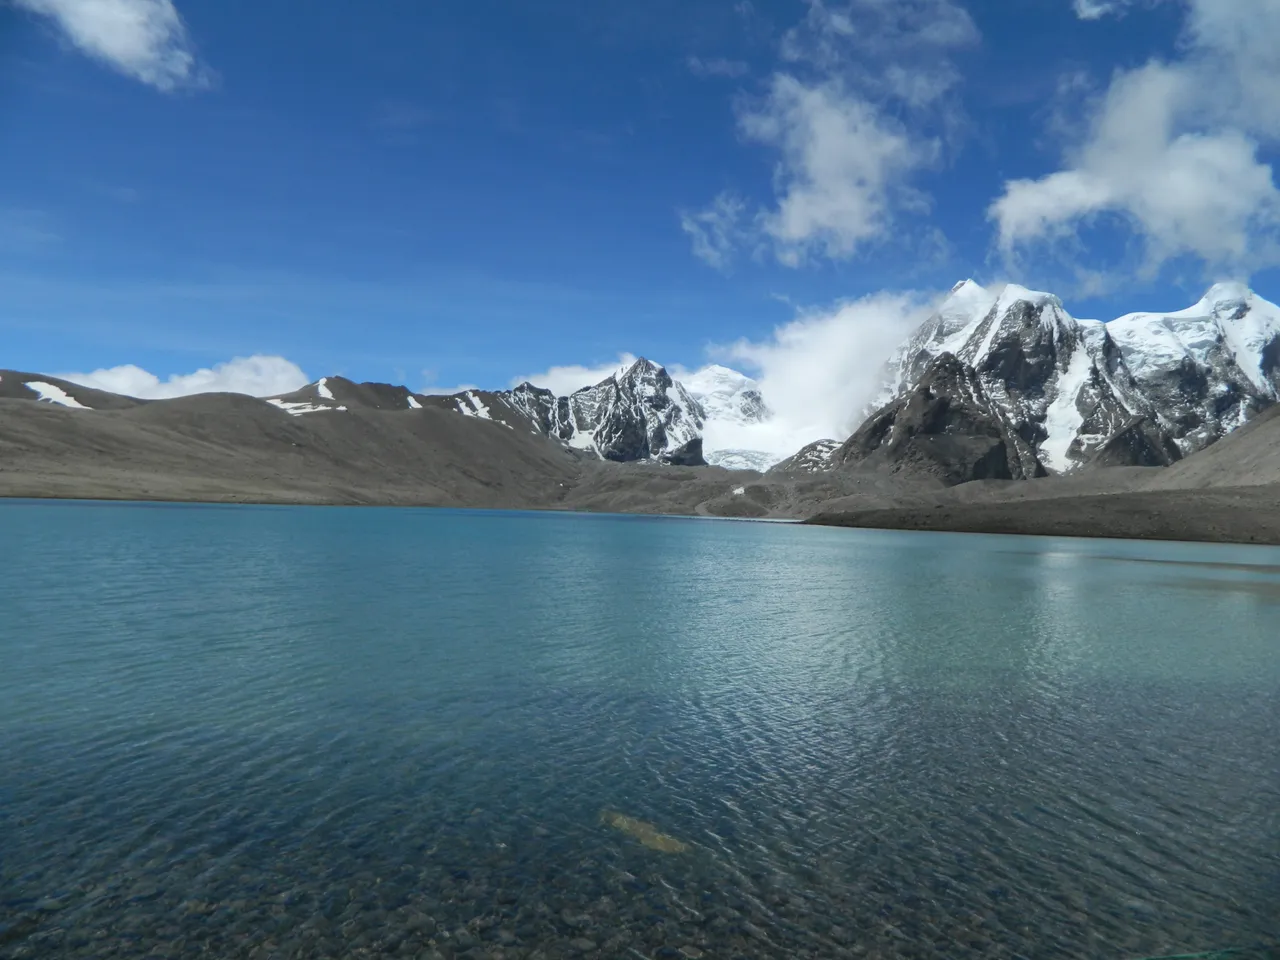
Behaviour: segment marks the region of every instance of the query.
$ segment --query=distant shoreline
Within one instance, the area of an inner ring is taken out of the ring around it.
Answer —
[[[742,517],[673,513],[656,510],[599,510],[574,505],[533,507],[399,502],[381,502],[370,499],[312,498],[227,494],[216,497],[169,496],[126,496],[118,493],[34,496],[23,493],[0,494],[2,500],[58,503],[153,504],[205,506],[309,506],[503,510],[522,512],[664,517],[673,519],[726,520],[901,531],[937,532],[1275,546],[1280,546],[1280,487],[1262,486],[1205,490],[1150,491],[972,503],[949,502],[926,505],[821,513],[806,519],[790,517]]]

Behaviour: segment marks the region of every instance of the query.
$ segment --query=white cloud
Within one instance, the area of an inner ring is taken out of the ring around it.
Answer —
[[[568,395],[581,388],[597,384],[614,374],[633,365],[638,358],[631,353],[620,353],[616,362],[594,366],[574,365],[554,366],[543,372],[512,378],[510,385],[514,387],[526,381],[540,387],[548,389],[558,396]]]
[[[801,312],[794,320],[776,329],[768,339],[757,341],[744,340],[713,349],[712,354],[732,365],[740,366],[757,379],[763,397],[773,416],[760,424],[710,423],[703,441],[708,449],[740,449],[766,451],[782,460],[811,441],[827,438],[845,440],[863,419],[867,408],[881,387],[885,363],[909,333],[925,320],[938,301],[933,296],[917,293],[879,293],[854,301],[844,302],[825,309]]]
[[[805,19],[783,36],[781,51],[784,60],[810,63],[830,73],[857,72],[864,80],[874,83],[881,67],[894,64],[923,73],[938,71],[953,76],[953,66],[945,59],[944,50],[976,43],[981,36],[968,12],[950,0],[847,0],[840,6],[829,6],[826,0],[807,0],[809,9]]]
[[[697,56],[689,56],[686,62],[689,69],[694,75],[702,77],[720,77],[735,78],[743,76],[748,72],[749,68],[745,62],[723,58],[709,58],[705,59]]]
[[[941,140],[933,130],[952,130],[962,112],[948,97],[959,78],[947,51],[977,41],[978,33],[967,13],[949,0],[848,0],[838,5],[810,0],[804,21],[785,33],[779,49],[781,64],[758,99],[739,98],[736,108],[739,132],[745,140],[771,147],[778,153],[774,179],[775,203],[761,207],[753,217],[726,217],[725,193],[700,214],[681,214],[681,225],[692,237],[695,255],[721,270],[739,249],[765,240],[781,263],[795,267],[815,256],[839,259],[851,257],[864,245],[888,236],[896,213],[927,208],[927,198],[907,183],[912,174],[939,160]]]
[[[681,212],[681,227],[692,238],[692,248],[694,255],[716,269],[725,270],[730,264],[741,235],[741,224],[745,209],[745,203],[731,192],[723,192],[705,209],[699,212]]]
[[[261,397],[290,392],[312,382],[296,364],[278,356],[255,355],[238,358],[186,374],[175,374],[164,379],[135,365],[124,365],[82,373],[57,374],[58,378],[86,386],[142,399],[162,399],[201,393],[220,392],[240,393]]]
[[[1271,167],[1260,158],[1261,149],[1280,138],[1280,54],[1271,38],[1280,34],[1280,0],[1191,0],[1179,59],[1169,62],[1154,60],[1141,67],[1117,73],[1103,96],[1092,107],[1082,140],[1065,151],[1063,169],[1039,178],[1011,180],[988,210],[998,229],[998,244],[1010,260],[1026,249],[1058,242],[1075,243],[1080,228],[1108,216],[1124,222],[1141,244],[1140,275],[1152,276],[1171,260],[1189,256],[1200,260],[1210,273],[1246,273],[1280,261],[1280,198]],[[1117,11],[1120,4],[1091,4],[1081,17]]]
[[[84,53],[135,79],[164,91],[204,83],[208,77],[200,69],[184,24],[171,0],[12,0],[18,7],[53,19],[67,39]]]
[[[768,97],[760,107],[742,113],[739,127],[748,138],[777,148],[782,155],[774,177],[778,198],[777,208],[761,215],[759,224],[774,244],[779,261],[795,267],[814,252],[836,259],[851,256],[862,241],[882,235],[888,224],[892,193],[904,176],[928,158],[927,148],[913,141],[905,130],[835,80],[813,87],[787,74],[776,74]]]
[[[1080,19],[1095,20],[1119,11],[1126,4],[1112,0],[1074,0],[1073,8],[1076,14]]]

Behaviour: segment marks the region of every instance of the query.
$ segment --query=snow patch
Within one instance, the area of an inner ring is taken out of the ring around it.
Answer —
[[[732,470],[751,470],[763,473],[782,459],[775,452],[744,449],[728,449],[704,450],[704,458],[710,465]]]
[[[327,378],[321,378],[317,383],[317,393],[322,399],[333,400],[335,399],[333,394],[327,385]]]
[[[422,406],[414,396],[408,395],[407,401],[409,409],[422,409]]]
[[[469,391],[465,394],[473,409],[472,415],[482,419],[491,420],[492,418],[490,412],[486,406],[476,393],[472,391]]]
[[[293,402],[272,398],[267,401],[293,416],[317,412],[331,411],[346,412],[348,407],[343,406],[333,406],[303,402]]]
[[[91,409],[78,401],[65,392],[62,388],[46,382],[38,381],[27,381],[25,386],[38,394],[39,401],[48,402],[76,409]]]
[[[732,493],[736,496],[740,496],[745,495],[745,487],[740,486],[733,489]]]
[[[1067,370],[1059,375],[1056,394],[1045,413],[1044,426],[1049,436],[1041,443],[1042,462],[1050,469],[1060,473],[1068,471],[1074,464],[1068,457],[1068,450],[1080,431],[1084,418],[1077,401],[1082,389],[1088,381],[1093,367],[1092,359],[1082,343],[1077,346],[1069,361]]]

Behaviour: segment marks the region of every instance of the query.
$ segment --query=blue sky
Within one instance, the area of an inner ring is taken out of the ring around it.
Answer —
[[[800,342],[805,324],[831,321],[839,302],[869,297],[874,309],[838,313],[851,332],[839,350],[873,352],[927,298],[966,276],[1057,291],[1077,317],[1185,307],[1213,280],[1247,278],[1262,296],[1280,296],[1280,205],[1271,170],[1280,136],[1280,0],[1188,0],[1184,2],[873,0],[658,0],[654,2],[254,0],[0,0],[0,366],[56,373],[133,365],[164,378],[250,356],[280,357],[307,372],[422,385],[504,387],[513,377],[567,364],[610,365],[622,351],[693,367],[714,356],[749,365]],[[833,342],[824,338],[813,363],[829,362]]]

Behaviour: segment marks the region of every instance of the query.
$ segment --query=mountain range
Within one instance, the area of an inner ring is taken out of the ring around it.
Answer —
[[[1010,284],[991,291],[967,279],[956,285],[934,313],[887,359],[882,387],[852,435],[809,442],[784,461],[765,451],[707,446],[705,438],[719,427],[766,423],[772,415],[758,383],[740,372],[716,364],[675,378],[662,366],[642,358],[595,383],[562,397],[527,382],[502,391],[469,390],[448,397],[417,393],[405,387],[328,377],[268,402],[295,416],[346,412],[352,409],[443,409],[545,437],[608,462],[646,461],[685,466],[713,464],[735,469],[814,472],[856,466],[933,476],[953,483],[982,478],[1024,479],[1094,466],[1168,466],[1222,438],[1280,398],[1280,309],[1239,284],[1216,284],[1191,308],[1173,313],[1133,313],[1105,323],[1070,317],[1057,297]],[[46,378],[22,375],[25,388],[14,394],[12,376],[6,394],[75,407],[116,408],[141,402]]]
[[[445,398],[411,394],[406,388],[360,387],[333,377],[272,401],[293,413],[342,408],[348,391],[381,389],[390,405],[434,406],[536,432],[612,462],[647,461],[692,466],[710,463],[736,469],[820,471],[856,464],[897,472],[922,472],[953,482],[985,478],[1025,479],[1095,466],[1165,466],[1210,445],[1280,398],[1280,309],[1238,284],[1217,284],[1193,307],[1173,313],[1133,313],[1108,322],[1073,319],[1056,296],[1010,284],[993,291],[964,280],[886,362],[883,387],[851,437],[816,440],[782,462],[768,451],[707,446],[704,438],[719,426],[766,423],[772,415],[757,382],[737,371],[716,364],[674,379],[663,367],[643,358],[594,384],[562,397],[528,383],[503,391],[469,391]]]
[[[881,389],[850,436],[815,440],[781,461],[764,451],[719,448],[706,439],[744,434],[718,428],[770,424],[773,416],[759,383],[718,365],[678,377],[643,358],[566,397],[528,383],[500,391],[467,390],[446,397],[331,375],[293,392],[264,399],[221,393],[151,401],[121,396],[45,375],[0,370],[0,491],[1,495],[556,508],[763,517],[843,516],[892,509],[919,524],[921,509],[982,500],[1028,502],[1062,497],[1237,486],[1280,484],[1280,309],[1240,285],[1217,284],[1187,311],[1129,314],[1106,323],[1072,318],[1056,297],[1011,285],[990,291],[965,280],[887,361]]]
[[[1009,284],[995,293],[967,280],[957,285],[939,310],[892,357],[878,407],[849,441],[833,453],[833,464],[878,457],[894,464],[947,456],[945,451],[927,453],[940,436],[986,438],[968,451],[978,458],[957,476],[968,480],[984,475],[1018,478],[1067,473],[1092,465],[1166,465],[1207,447],[1280,398],[1280,309],[1237,284],[1216,284],[1190,309],[1168,314],[1134,313],[1106,322],[1071,318],[1057,297]]]

